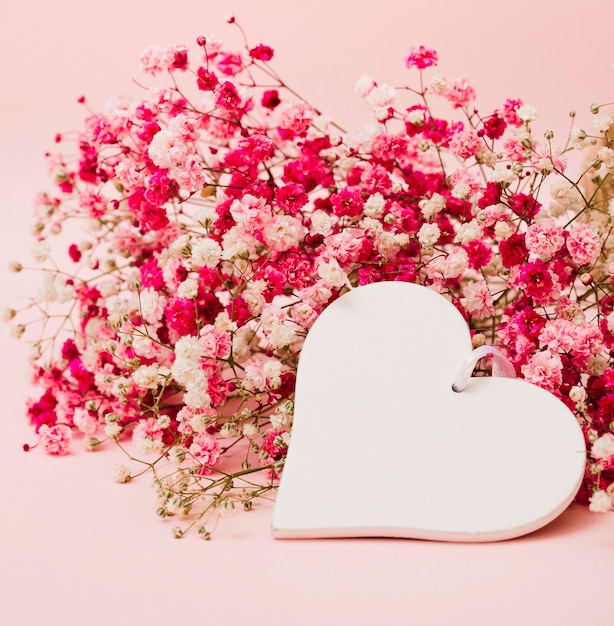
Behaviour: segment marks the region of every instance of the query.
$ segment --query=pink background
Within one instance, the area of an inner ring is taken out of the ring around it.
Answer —
[[[489,545],[461,545],[389,540],[274,541],[269,534],[270,507],[228,518],[208,544],[191,535],[179,542],[170,538],[170,525],[157,520],[148,479],[122,487],[112,482],[111,471],[120,456],[113,450],[51,460],[38,450],[24,455],[20,444],[33,440],[22,413],[28,390],[25,344],[9,339],[7,329],[0,334],[3,430],[0,439],[1,512],[0,613],[3,623],[161,624],[168,620],[268,624],[428,624],[569,625],[612,622],[611,593],[614,517],[593,515],[574,507],[545,529],[521,540]],[[614,5],[611,0],[567,1],[430,0],[425,2],[323,0],[213,1],[140,2],[115,0],[92,4],[76,0],[4,3],[1,27],[2,91],[0,98],[0,138],[2,306],[9,306],[36,289],[37,279],[27,274],[9,275],[4,269],[9,258],[28,259],[32,196],[47,185],[43,152],[52,148],[54,132],[79,128],[84,113],[75,100],[84,93],[95,109],[109,96],[137,94],[138,53],[148,44],[192,43],[197,35],[213,33],[238,46],[238,34],[223,21],[230,11],[237,15],[254,44],[264,42],[276,48],[275,67],[297,90],[347,128],[356,128],[369,118],[354,93],[355,79],[367,72],[383,82],[402,84],[406,76],[403,59],[410,46],[422,44],[439,49],[442,69],[448,75],[468,74],[476,87],[483,112],[501,104],[506,97],[520,97],[541,109],[541,126],[563,136],[571,107],[590,123],[588,104],[611,99],[614,55],[611,33]]]

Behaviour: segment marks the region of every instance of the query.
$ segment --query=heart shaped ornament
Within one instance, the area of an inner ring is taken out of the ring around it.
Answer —
[[[306,338],[298,367],[292,436],[273,514],[273,535],[277,538],[349,537],[382,536],[470,542],[508,539],[534,531],[557,517],[573,500],[584,475],[586,452],[583,434],[572,412],[551,393],[516,378],[471,377],[461,393],[451,388],[472,349],[469,331],[463,317],[447,299],[424,286],[398,282],[384,282],[353,289],[330,305],[317,320]]]

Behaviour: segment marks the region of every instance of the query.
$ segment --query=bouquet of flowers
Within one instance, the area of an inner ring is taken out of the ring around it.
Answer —
[[[538,110],[518,99],[505,99],[495,111],[478,112],[475,91],[466,78],[449,79],[437,71],[437,52],[421,46],[407,52],[407,85],[394,87],[363,76],[356,90],[373,115],[372,125],[349,134],[300,97],[272,68],[273,49],[263,44],[230,51],[218,39],[199,37],[193,51],[182,45],[148,48],[141,56],[141,70],[150,77],[165,76],[165,84],[144,88],[139,100],[111,99],[102,112],[89,111],[81,133],[56,137],[64,152],[48,156],[55,189],[37,197],[32,255],[43,278],[40,292],[21,310],[7,309],[4,318],[22,317],[12,330],[17,337],[32,332],[32,379],[43,391],[26,409],[44,450],[64,455],[77,437],[90,451],[110,441],[124,450],[130,459],[115,470],[120,483],[151,472],[160,517],[179,516],[184,524],[173,529],[178,538],[193,526],[208,539],[218,515],[270,495],[282,470],[291,433],[295,374],[303,340],[321,311],[347,289],[374,282],[396,280],[424,284],[449,298],[470,324],[474,345],[493,344],[505,352],[519,376],[552,392],[573,410],[585,434],[590,455],[578,500],[598,512],[614,508],[614,238],[612,118],[592,104],[592,124],[576,125],[561,139],[550,131],[537,138],[532,128]],[[570,152],[584,150],[582,171],[574,177],[565,169]],[[30,269],[15,260],[12,271]]]

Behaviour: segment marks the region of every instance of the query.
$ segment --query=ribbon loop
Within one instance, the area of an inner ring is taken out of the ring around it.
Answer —
[[[514,366],[500,350],[492,346],[480,346],[472,351],[465,360],[461,369],[452,386],[453,391],[460,393],[464,390],[470,379],[474,369],[479,360],[487,356],[492,356],[492,376],[497,377],[516,378]]]

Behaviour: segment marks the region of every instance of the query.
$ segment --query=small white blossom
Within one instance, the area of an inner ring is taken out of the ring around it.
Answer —
[[[609,512],[612,508],[613,503],[612,498],[606,491],[600,490],[596,490],[590,498],[589,510],[593,512]]]
[[[434,223],[424,223],[418,232],[418,239],[423,248],[429,248],[433,247],[438,240],[441,234],[441,232],[438,225]]]
[[[419,206],[423,215],[426,219],[430,219],[434,215],[444,209],[446,205],[446,198],[440,194],[435,192],[430,198],[424,198],[419,202]]]
[[[539,116],[538,111],[536,107],[531,105],[523,105],[517,109],[517,114],[520,119],[525,122],[535,121]]]
[[[158,386],[158,366],[155,364],[149,366],[141,365],[132,375],[132,379],[135,385],[142,388],[149,389],[156,389]]]
[[[220,260],[222,255],[222,249],[219,243],[213,239],[207,237],[200,240],[192,249],[192,265],[197,268],[205,266],[211,268],[216,267]]]
[[[128,482],[131,478],[131,474],[130,469],[126,466],[122,464],[118,464],[114,469],[113,475],[116,482],[120,483],[124,483]]]
[[[179,298],[194,299],[198,294],[198,283],[196,279],[192,278],[188,278],[180,284],[177,289],[177,294]]]
[[[597,117],[593,121],[593,125],[596,130],[600,133],[607,133],[610,129],[612,125],[613,121],[611,117],[606,115],[602,115]]]
[[[48,242],[43,240],[35,241],[32,246],[31,251],[32,256],[37,263],[42,263],[48,259],[50,254],[50,246]]]
[[[606,459],[614,455],[614,434],[610,433],[606,433],[594,441],[591,448],[591,456],[596,459]]]

